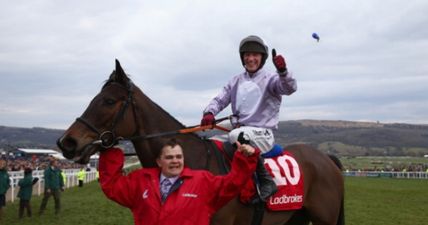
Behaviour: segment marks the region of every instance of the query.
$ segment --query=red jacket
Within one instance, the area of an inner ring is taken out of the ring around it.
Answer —
[[[170,194],[164,203],[161,203],[159,177],[160,179],[160,168],[147,168],[139,169],[125,176],[122,173],[124,159],[122,151],[116,148],[101,153],[99,164],[100,180],[102,189],[108,198],[122,205],[131,209],[134,219],[136,225],[169,225],[173,224],[188,225],[208,225],[213,214],[219,209],[239,194],[240,190],[251,177],[255,170],[257,159],[259,152],[249,157],[244,156],[240,152],[236,152],[232,164],[232,169],[227,175],[221,176],[215,176],[210,172],[203,170],[192,170],[186,167],[182,172],[178,181],[180,185],[177,189]]]

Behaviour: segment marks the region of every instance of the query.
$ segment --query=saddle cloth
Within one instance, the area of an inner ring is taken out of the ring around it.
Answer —
[[[289,151],[283,151],[282,154],[272,158],[266,158],[264,164],[267,170],[271,175],[278,188],[277,192],[267,200],[266,205],[268,209],[273,211],[294,210],[301,209],[303,205],[304,193],[304,188],[303,174],[297,162]],[[250,180],[241,192],[240,201],[247,204],[256,193],[255,185],[253,180]]]
[[[275,145],[271,151],[262,155],[265,157],[264,164],[267,170],[273,178],[278,188],[277,193],[270,197],[266,203],[267,208],[274,211],[293,210],[301,209],[303,205],[304,193],[304,185],[303,172],[295,159],[290,152],[282,149],[282,147]],[[255,184],[253,179],[250,179],[240,193],[240,201],[245,204],[250,202],[251,199],[255,196],[256,192]],[[220,141],[214,140],[214,143],[225,158],[230,161],[233,154],[228,146],[230,146]]]
[[[267,202],[267,208],[271,210],[292,210],[301,209],[303,205],[304,193],[304,185],[303,172],[295,159],[289,151],[283,151],[283,154],[273,158],[265,158],[265,167],[273,177],[274,180],[278,187],[278,192],[269,198]]]

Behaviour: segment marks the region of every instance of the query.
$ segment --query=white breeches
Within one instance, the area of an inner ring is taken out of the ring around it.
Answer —
[[[237,128],[233,129],[228,135],[218,135],[211,138],[216,139],[224,142],[228,140],[232,144],[236,142],[240,133],[243,132],[244,138],[250,141],[250,145],[257,148],[261,151],[261,154],[265,153],[271,150],[274,144],[274,137],[273,133],[271,129],[254,127],[248,126],[244,126]]]

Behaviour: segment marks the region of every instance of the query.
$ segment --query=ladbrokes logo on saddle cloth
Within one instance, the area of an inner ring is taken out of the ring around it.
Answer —
[[[278,192],[269,198],[266,204],[268,209],[276,211],[285,210],[289,210],[300,209],[303,205],[303,197],[304,193],[303,184],[303,174],[299,167],[298,163],[291,154],[287,151],[283,151],[282,155],[277,156],[272,158],[265,158],[265,166],[273,178],[278,187]]]
[[[284,150],[284,152],[280,146],[281,149],[279,155],[269,158],[265,158],[264,163],[267,170],[270,173],[278,188],[277,193],[270,197],[266,203],[268,209],[276,211],[290,210],[301,209],[303,205],[304,190],[303,177],[303,173],[300,169],[299,165],[290,152]],[[239,198],[242,203],[248,204],[254,196],[256,192],[253,179],[250,179],[242,189]],[[225,149],[221,141],[213,140],[219,151],[221,151],[226,156]]]

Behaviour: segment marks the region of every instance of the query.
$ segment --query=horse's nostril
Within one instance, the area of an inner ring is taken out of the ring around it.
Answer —
[[[63,154],[65,157],[70,159],[74,157],[75,153],[75,150],[77,146],[77,141],[73,138],[68,136],[61,139],[58,139],[57,144],[58,147],[62,150]]]
[[[68,137],[66,137],[63,143],[64,147],[68,150],[72,150],[74,151],[77,146],[77,142],[74,138]]]

